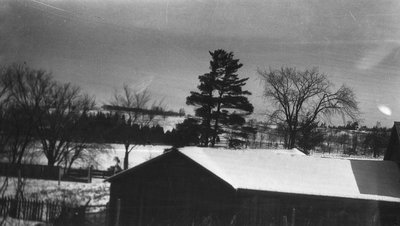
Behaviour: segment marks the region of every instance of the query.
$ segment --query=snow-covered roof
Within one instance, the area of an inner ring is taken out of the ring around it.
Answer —
[[[257,190],[261,191],[321,196],[383,201],[400,203],[400,171],[398,165],[393,161],[355,160],[321,158],[308,156],[295,149],[289,150],[236,150],[190,147],[185,147],[177,151],[200,165],[236,189]],[[168,153],[157,157],[138,166],[122,172],[108,179],[107,181],[132,173],[138,168],[148,164],[153,161],[161,160]]]
[[[261,149],[255,150],[251,149],[246,151],[257,151],[262,153],[267,152],[272,152],[278,154],[285,154],[296,155],[300,155],[305,156],[306,154],[296,148],[291,148],[293,149],[271,149],[265,150]]]
[[[231,185],[234,189],[244,189],[286,193],[334,197],[374,200],[394,202],[400,202],[400,172],[396,163],[388,161],[352,160],[319,158],[297,154],[290,154],[290,150],[281,151],[271,150],[254,151],[248,150],[235,150],[200,148],[192,148],[183,148],[179,150],[182,153]]]

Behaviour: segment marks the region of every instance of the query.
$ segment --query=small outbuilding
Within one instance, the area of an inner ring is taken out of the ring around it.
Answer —
[[[137,166],[122,172],[108,179],[111,183],[109,225],[252,225],[395,225],[400,223],[400,173],[398,165],[391,161],[349,160],[311,157],[294,150],[233,150],[202,148],[184,148],[168,152]]]
[[[394,122],[394,124],[392,128],[388,146],[384,157],[384,160],[388,160],[393,161],[400,163],[400,122]]]

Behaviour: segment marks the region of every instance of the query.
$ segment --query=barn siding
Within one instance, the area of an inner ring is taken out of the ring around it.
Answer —
[[[397,203],[377,202],[373,201],[352,199],[323,197],[304,195],[289,194],[248,190],[239,190],[239,197],[241,209],[238,216],[238,225],[284,225],[285,217],[289,225],[291,225],[293,218],[296,225],[328,225],[357,225],[361,226],[378,225],[394,225],[399,222],[400,205]]]
[[[398,162],[400,163],[400,147],[399,136],[398,132],[397,127],[400,127],[400,126],[398,122],[396,122],[393,127],[391,131],[391,135],[389,141],[388,147],[385,154],[384,159],[384,160],[388,160]]]
[[[187,158],[177,153],[169,153],[160,161],[156,161],[146,166],[139,169],[133,174],[115,180],[112,183],[110,191],[110,205],[111,209],[116,209],[116,199],[121,198],[121,225],[147,225],[151,224],[158,225],[186,225],[190,224],[194,221],[198,222],[206,219],[216,221],[228,221],[235,206],[235,190],[227,184],[195,163],[186,159]],[[110,226],[115,222],[115,213],[110,213]]]

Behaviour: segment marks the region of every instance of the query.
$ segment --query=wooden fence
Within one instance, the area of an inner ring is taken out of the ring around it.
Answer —
[[[62,177],[62,171],[60,167],[56,166],[35,165],[31,164],[16,164],[4,163],[0,163],[0,175],[5,176],[14,177],[18,177],[20,176],[26,178],[42,179],[49,180],[58,180],[61,175]]]
[[[33,199],[16,199],[12,197],[2,197],[0,200],[0,216],[9,216],[16,219],[20,219],[30,221],[50,222],[54,222],[63,217],[63,213],[66,213],[75,211],[78,207],[69,206],[65,204],[58,202],[41,201]]]
[[[33,221],[51,223],[55,225],[64,225],[68,222],[68,225],[83,225],[88,226],[107,225],[108,219],[108,205],[93,205],[75,206],[60,202],[54,201],[42,201],[35,199],[16,199],[13,197],[0,197],[0,216],[7,216],[18,219],[29,221]]]
[[[96,170],[91,168],[83,169],[77,169],[73,168],[67,169],[57,166],[34,165],[30,164],[20,164],[0,163],[0,176],[19,177],[28,178],[49,180],[68,181],[91,183],[92,178],[97,178],[106,179],[114,173],[111,171]]]
[[[109,171],[97,170],[93,170],[95,169],[91,170],[91,177],[94,178],[98,178],[105,179],[113,175],[113,171]]]

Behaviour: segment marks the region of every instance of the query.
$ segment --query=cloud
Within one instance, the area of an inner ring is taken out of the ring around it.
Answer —
[[[18,21],[20,17],[16,14],[14,14],[13,3],[12,1],[5,0],[0,3],[0,47],[1,50],[0,55],[0,64],[6,64],[11,62],[7,62],[8,59],[15,55],[16,50],[20,47],[20,39],[18,34],[21,30],[21,26],[14,26],[16,21]]]
[[[1,4],[0,5],[0,13],[2,14],[7,13],[9,12],[11,8],[10,7],[10,2],[5,0],[1,2],[3,3]]]
[[[144,91],[149,88],[152,83],[154,79],[154,76],[150,75],[147,75],[143,73],[141,73],[141,74],[138,81],[134,85],[134,90],[138,93],[140,93]]]
[[[383,44],[385,45],[380,45],[372,48],[366,52],[364,56],[359,60],[356,66],[358,69],[363,70],[368,70],[375,67],[387,57],[396,47],[392,45],[388,44]]]

